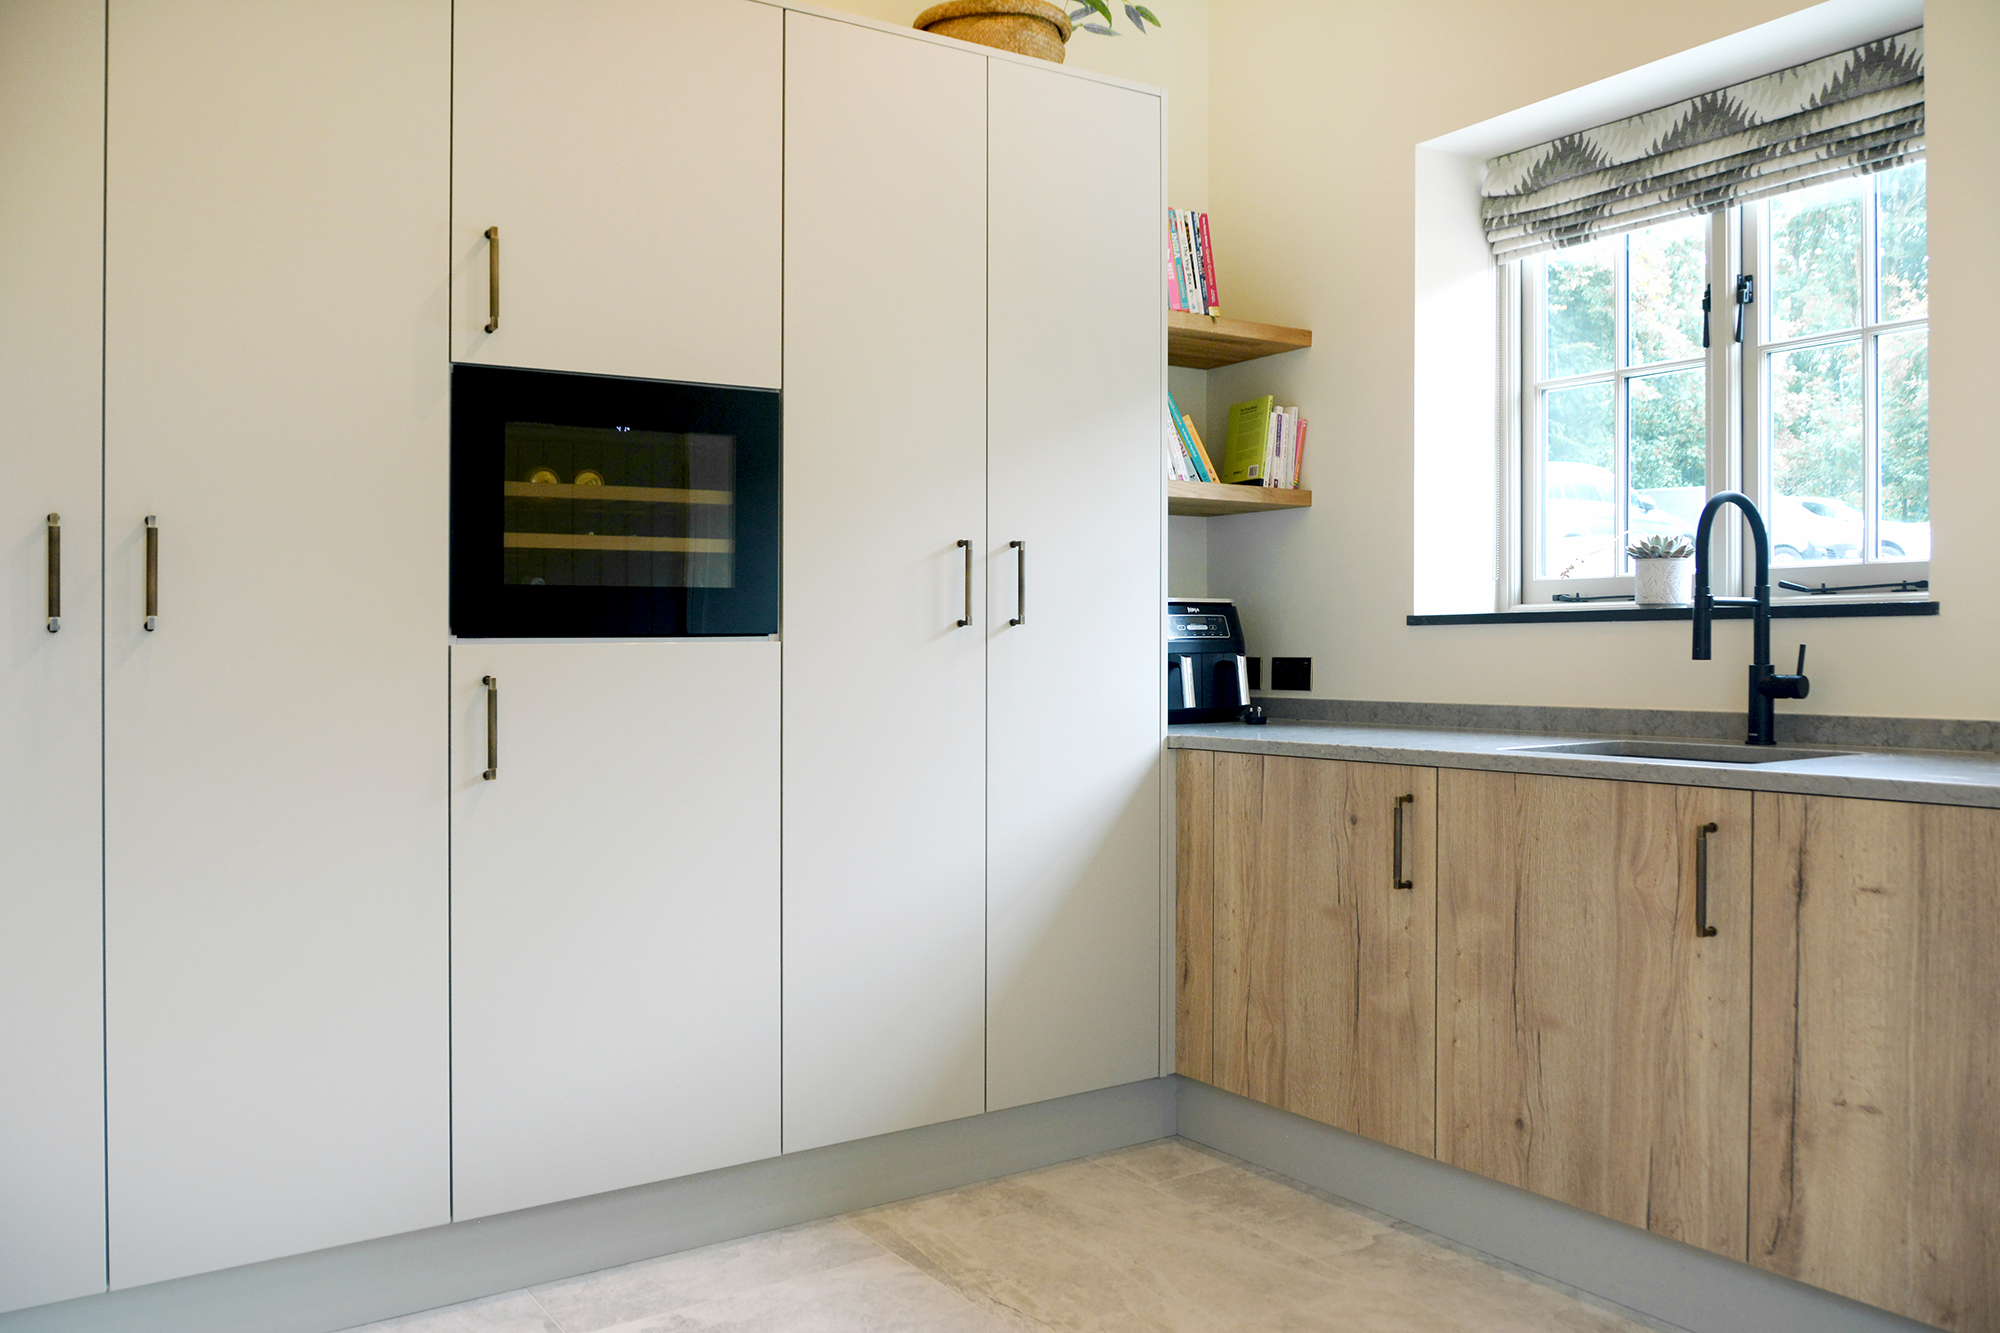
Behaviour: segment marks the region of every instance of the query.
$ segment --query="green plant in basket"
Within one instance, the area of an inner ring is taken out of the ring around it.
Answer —
[[[1071,9],[1068,16],[1077,29],[1098,35],[1117,36],[1112,10],[1106,0],[1084,0]],[[1159,19],[1144,5],[1124,3],[1123,7],[1127,17],[1136,30],[1143,36],[1149,23],[1156,28],[1162,26]],[[1093,15],[1101,18],[1102,22],[1089,21]]]

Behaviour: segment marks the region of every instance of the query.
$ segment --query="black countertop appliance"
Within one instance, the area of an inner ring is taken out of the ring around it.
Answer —
[[[1250,701],[1248,667],[1243,631],[1236,607],[1229,598],[1170,598],[1168,599],[1167,686],[1169,723],[1224,721],[1236,721]]]

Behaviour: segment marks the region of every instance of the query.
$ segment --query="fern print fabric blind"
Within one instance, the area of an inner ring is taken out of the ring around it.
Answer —
[[[1487,237],[1496,260],[1504,261],[1651,225],[1669,217],[1698,214],[1820,183],[1835,177],[1882,170],[1921,158],[1924,148],[1923,28],[1917,28],[1670,105],[1489,160],[1480,201]]]

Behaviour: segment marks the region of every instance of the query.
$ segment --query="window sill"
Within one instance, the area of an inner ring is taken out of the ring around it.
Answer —
[[[1408,615],[1407,626],[1457,625],[1561,624],[1583,622],[1653,621],[1691,621],[1692,612],[1690,607],[1597,606],[1562,608],[1535,606],[1502,612]],[[1773,619],[1930,616],[1939,614],[1939,602],[1925,599],[1870,600],[1858,599],[1795,599],[1773,602]],[[1751,619],[1751,607],[1725,606],[1714,608],[1714,618],[1724,620]]]

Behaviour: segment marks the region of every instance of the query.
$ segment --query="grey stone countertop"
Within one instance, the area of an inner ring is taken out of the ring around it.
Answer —
[[[1601,739],[1628,739],[1597,733],[1539,733],[1425,728],[1274,719],[1259,727],[1226,722],[1170,725],[1168,748],[1269,754],[1395,764],[1638,781],[1721,788],[2000,808],[2000,753],[1843,749],[1824,746],[1825,756],[1751,765],[1685,760],[1520,752],[1524,747]]]

